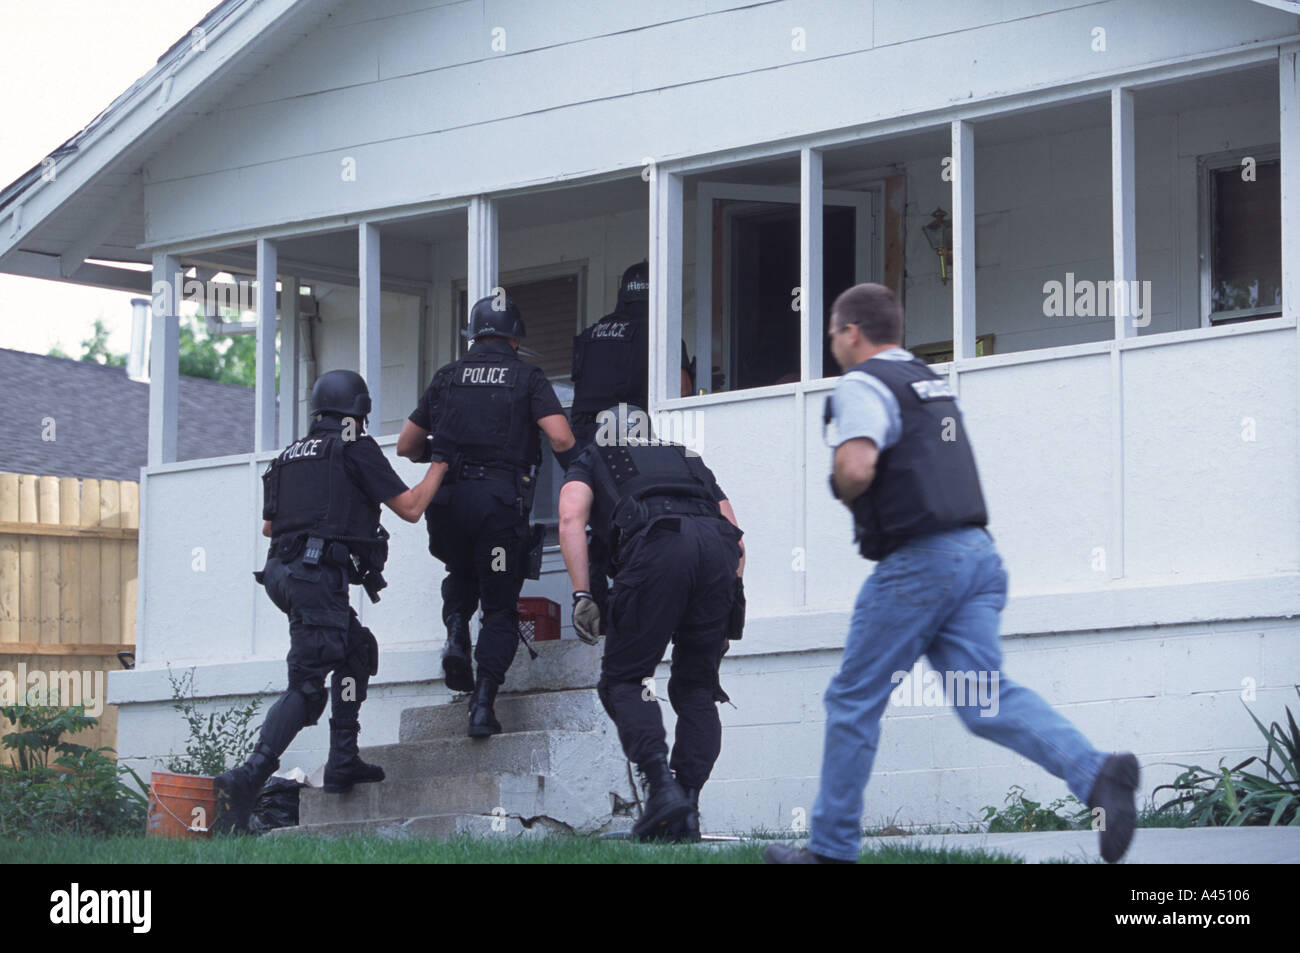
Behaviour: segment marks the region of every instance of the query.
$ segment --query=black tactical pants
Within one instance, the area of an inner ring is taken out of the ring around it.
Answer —
[[[274,556],[268,558],[261,580],[274,604],[288,615],[290,624],[290,650],[287,657],[288,690],[268,711],[259,740],[280,755],[303,727],[316,724],[329,701],[332,719],[342,725],[356,725],[361,704],[366,698],[370,676],[377,670],[378,644],[370,630],[362,625],[350,605],[347,577],[343,567],[323,562],[315,568],[303,565],[301,555],[287,563]],[[325,690],[325,675],[332,673],[329,695]]]
[[[673,649],[667,696],[678,718],[670,765],[683,787],[699,789],[708,779],[721,748],[721,724],[715,703],[720,663],[726,647],[726,628],[735,588],[740,531],[722,519],[705,517],[663,517],[622,546],[619,569],[610,591],[604,654],[598,691],[605,708],[615,723],[626,756],[635,763],[668,754],[659,700],[651,679],[671,640]]]
[[[589,582],[588,587],[601,613],[602,618],[607,617],[609,584],[607,576],[610,570],[611,555],[602,539],[597,534],[589,533],[588,538]],[[593,444],[599,429],[595,413],[572,413],[571,428],[575,438],[575,453]]]
[[[513,660],[519,642],[517,604],[525,576],[529,531],[528,514],[521,502],[514,481],[503,476],[458,480],[440,492],[426,514],[430,535],[430,552],[445,564],[447,573],[442,585],[444,624],[455,614],[468,620],[481,604],[483,616],[475,656],[479,673],[501,685]]]

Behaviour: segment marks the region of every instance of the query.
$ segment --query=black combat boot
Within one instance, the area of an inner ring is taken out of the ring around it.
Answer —
[[[215,833],[248,833],[252,809],[265,782],[280,766],[272,748],[260,742],[247,761],[239,766],[216,777],[214,783],[216,802],[216,815],[210,829]]]
[[[662,755],[637,765],[648,793],[641,817],[633,827],[632,835],[634,840],[648,841],[655,840],[674,840],[680,823],[693,809],[692,804],[680,787]]]
[[[674,832],[674,839],[683,842],[700,842],[702,838],[700,826],[699,809],[699,802],[700,788],[689,788],[683,788],[684,794],[691,803],[692,810],[679,821]]]
[[[472,671],[471,654],[471,643],[468,620],[464,615],[454,614],[447,618],[448,639],[443,652],[442,663],[445,683],[449,689],[458,692],[472,692],[475,687]]]
[[[347,723],[330,718],[330,754],[325,766],[323,788],[327,793],[345,793],[356,783],[382,782],[385,778],[385,772],[381,767],[365,763],[358,754],[358,735],[360,727],[358,722]]]
[[[472,738],[487,737],[502,731],[502,727],[496,718],[493,707],[499,686],[480,671],[470,704],[468,736]]]

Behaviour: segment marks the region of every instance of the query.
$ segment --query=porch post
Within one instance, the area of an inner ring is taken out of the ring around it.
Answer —
[[[649,251],[650,288],[649,317],[650,346],[647,411],[651,411],[665,400],[678,395],[680,390],[681,288],[683,184],[681,176],[655,168],[651,172],[651,197]],[[711,355],[707,355],[696,367],[711,374]]]
[[[256,301],[257,323],[255,349],[255,392],[254,451],[261,452],[275,449],[277,436],[275,423],[276,393],[275,377],[276,365],[276,275],[278,263],[278,251],[276,243],[266,239],[258,239],[256,245],[257,292]]]
[[[1134,92],[1130,89],[1114,88],[1111,93],[1111,166],[1114,285],[1111,297],[1114,314],[1115,338],[1122,339],[1134,335],[1132,290],[1136,276],[1135,198],[1134,185],[1135,146],[1134,141]]]
[[[280,366],[279,389],[279,446],[287,446],[297,438],[297,407],[299,387],[298,340],[298,307],[299,285],[297,277],[287,277],[282,280],[280,303]]]
[[[498,284],[498,220],[496,203],[490,196],[482,195],[471,198],[468,211],[468,249],[467,308],[483,297],[491,295]]]
[[[1300,45],[1282,47],[1279,55],[1280,101],[1280,185],[1282,296],[1283,315],[1294,321],[1300,313],[1300,262],[1295,259],[1300,253],[1300,78],[1297,74]]]
[[[976,355],[975,241],[974,203],[975,159],[973,125],[968,121],[956,120],[951,125],[952,147],[953,261],[953,329],[954,359],[951,380],[956,380],[956,362]]]
[[[153,254],[153,286],[149,372],[150,376],[148,462],[150,466],[173,462],[177,459],[178,353],[178,309],[184,279],[179,258],[163,253]]]
[[[823,376],[823,246],[823,157],[821,151],[803,147],[801,155],[800,218],[800,320],[801,330],[800,379],[806,382]]]
[[[368,431],[375,436],[380,433],[383,419],[382,394],[380,252],[379,228],[371,223],[360,223],[359,228],[359,371],[366,382],[370,393],[372,406]]]

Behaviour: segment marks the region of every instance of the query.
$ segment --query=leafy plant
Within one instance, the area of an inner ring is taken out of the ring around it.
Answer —
[[[246,760],[256,744],[258,727],[251,724],[264,699],[260,695],[242,707],[234,706],[223,711],[202,712],[194,692],[194,668],[177,677],[169,668],[168,676],[173,690],[173,708],[182,715],[188,727],[189,738],[183,755],[174,755],[165,762],[165,770],[180,774],[212,776],[221,774]]]
[[[12,751],[9,762],[20,771],[25,772],[48,767],[52,753],[61,756],[74,756],[89,749],[84,746],[61,741],[62,734],[72,734],[98,724],[96,719],[85,714],[84,706],[57,707],[57,697],[52,697],[47,705],[16,705],[0,707],[0,713],[18,729],[0,739],[0,746]]]
[[[1067,830],[1084,829],[1090,824],[1091,814],[1073,795],[1056,799],[1045,807],[1041,803],[1025,798],[1023,786],[1013,784],[1006,797],[1004,810],[991,806],[984,807],[984,821],[988,823],[988,833],[995,833]],[[1069,816],[1062,816],[1059,811],[1075,806],[1079,807]]]
[[[1176,795],[1158,809],[1186,818],[1194,826],[1300,826],[1300,730],[1288,705],[1286,712],[1286,727],[1275,721],[1266,728],[1247,706],[1247,712],[1265,739],[1267,747],[1264,759],[1254,756],[1231,768],[1225,767],[1221,758],[1217,771],[1195,765],[1177,765],[1185,769],[1172,784],[1159,786],[1153,794],[1168,788]],[[1260,762],[1264,769],[1263,775],[1245,770],[1253,762]]]
[[[61,740],[63,735],[96,726],[97,719],[85,715],[83,706],[60,708],[51,704],[0,707],[0,713],[19,729],[5,737],[0,744],[13,751],[10,765],[0,767],[0,837],[16,838],[38,834],[106,834],[135,833],[143,828],[146,811],[143,782],[134,771],[110,758],[111,748],[93,749]],[[135,780],[136,788],[123,783],[127,776]]]

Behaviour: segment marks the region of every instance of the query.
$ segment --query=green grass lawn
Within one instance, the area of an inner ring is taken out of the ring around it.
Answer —
[[[686,845],[646,845],[584,837],[553,837],[530,839],[457,838],[450,840],[390,840],[374,836],[331,838],[297,836],[180,841],[138,836],[109,838],[62,836],[46,836],[0,842],[0,863],[122,864],[269,863],[309,864],[324,863],[383,863],[638,864],[718,863],[725,864],[762,863],[763,841],[722,846]],[[922,849],[899,843],[862,852],[863,863],[880,864],[1022,863],[1018,858],[982,850]]]

